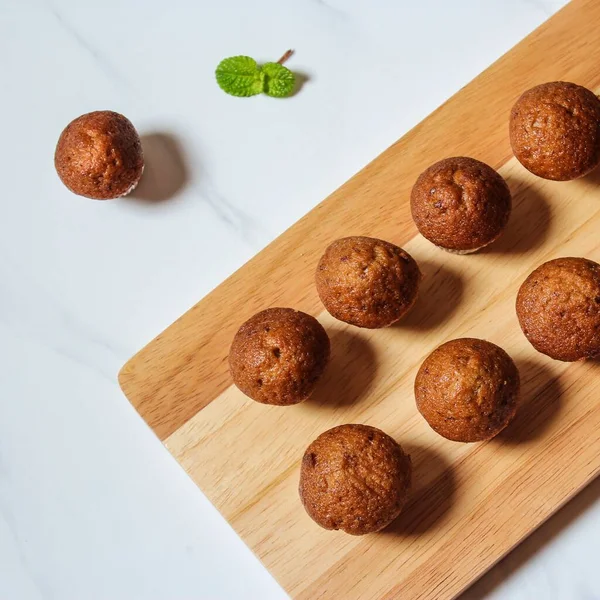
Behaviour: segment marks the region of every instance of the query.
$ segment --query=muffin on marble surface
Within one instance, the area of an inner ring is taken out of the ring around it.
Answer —
[[[600,163],[600,101],[593,92],[581,86],[566,82],[552,82],[536,86],[526,91],[517,101],[511,111],[509,128],[511,145],[516,157],[526,169],[540,177],[552,180],[570,180],[586,175]]]
[[[315,389],[317,382],[327,366],[330,354],[330,342],[326,331],[315,318],[305,313],[288,308],[270,308],[257,313],[242,325],[234,337],[229,354],[229,366],[234,383],[247,396],[260,403],[283,406],[296,404],[307,399]]]
[[[462,442],[477,442],[492,438],[505,428],[515,415],[519,395],[520,383],[518,369],[508,354],[501,348],[485,340],[469,338],[451,340],[440,346],[425,359],[416,376],[414,390],[418,410],[434,430],[447,439]]]
[[[89,198],[102,200],[115,198],[126,195],[135,188],[141,177],[144,165],[143,153],[139,135],[129,120],[122,115],[111,111],[97,111],[80,116],[69,124],[62,132],[55,151],[55,168],[63,184],[74,193]]]
[[[316,287],[321,300],[329,313],[337,319],[359,327],[370,328],[379,328],[388,326],[397,321],[407,313],[416,301],[421,275],[416,262],[407,252],[388,242],[373,238],[357,236],[339,239],[333,242],[325,251],[319,262],[316,273]]]
[[[364,425],[349,424],[335,427],[323,433],[309,445],[302,459],[299,489],[300,498],[309,516],[324,529],[341,530],[353,535],[361,535],[378,531],[390,524],[400,513],[407,500],[411,482],[412,467],[410,458],[396,441],[379,429]]]
[[[600,356],[600,265],[588,259],[568,257],[556,259],[546,262],[532,272],[520,287],[516,302],[516,310],[520,325],[526,337],[536,350],[555,359],[563,361],[576,361]]]
[[[505,181],[494,169],[482,162],[469,157],[452,157],[437,162],[424,171],[418,178],[411,192],[411,212],[418,230],[427,239],[440,248],[453,252],[464,254],[474,252],[496,240],[505,228],[510,216],[512,204],[510,191]]]

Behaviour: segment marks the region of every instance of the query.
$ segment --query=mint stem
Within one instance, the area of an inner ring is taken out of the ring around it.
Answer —
[[[282,65],[293,55],[294,51],[295,50],[289,49],[284,54],[277,62],[277,63]]]

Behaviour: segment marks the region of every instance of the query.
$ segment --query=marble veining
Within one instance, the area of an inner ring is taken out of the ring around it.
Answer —
[[[285,594],[150,432],[120,392],[115,375],[134,352],[390,144],[562,6],[565,0],[481,0],[404,2],[345,0],[224,0],[217,2],[104,0],[101,4],[68,0],[8,0],[0,5],[3,130],[0,159],[4,169],[0,231],[0,600],[51,599],[282,599]],[[586,600],[600,597],[597,556],[600,527],[600,484],[595,482],[465,594],[464,598]],[[60,183],[53,169],[53,150],[63,126],[81,113],[101,109],[114,109],[129,117],[141,133],[148,165],[140,186],[129,196],[113,202],[94,202],[73,196]],[[223,57],[240,53],[274,61],[289,47],[297,49],[288,66],[305,75],[303,87],[291,98],[282,101],[259,97],[242,100],[225,96],[213,82],[214,67]]]
[[[207,177],[204,184],[200,184],[201,196],[202,200],[210,207],[213,212],[214,216],[231,229],[232,234],[240,236],[242,240],[251,245],[258,244],[266,238],[273,237],[267,229],[261,224],[260,220],[254,217],[232,202],[222,195],[213,185]]]
[[[49,3],[47,3],[49,11],[66,34],[72,37],[76,45],[89,54],[92,58],[104,72],[106,76],[124,85],[128,85],[128,81],[119,72],[107,59],[105,55],[89,43],[72,25],[62,12],[60,12],[53,6]]]

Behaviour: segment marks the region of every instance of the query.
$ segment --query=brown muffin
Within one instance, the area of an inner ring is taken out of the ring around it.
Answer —
[[[516,411],[520,386],[518,369],[508,354],[501,348],[487,341],[469,338],[451,340],[440,346],[427,357],[417,373],[414,390],[418,410],[434,430],[447,439],[462,442],[476,442],[492,438],[508,425]]]
[[[468,157],[455,157],[442,160],[432,165],[419,176],[412,190],[411,197],[411,209],[413,218],[420,233],[427,239],[440,248],[458,253],[468,253],[473,252],[491,243],[498,238],[509,220],[512,204],[510,191],[504,179],[493,169],[484,163]]]
[[[600,356],[600,265],[584,258],[558,258],[545,263],[532,272],[521,286],[517,295],[516,308],[518,319],[524,334],[536,350],[555,359],[563,361],[575,361]]]
[[[328,247],[319,262],[316,273],[316,285],[318,293],[325,307],[331,315],[340,320],[363,328],[379,328],[388,326],[397,321],[408,312],[415,302],[421,277],[417,264],[409,254],[393,244],[377,239],[365,237],[349,237],[336,240]]]
[[[55,167],[60,178],[67,188],[76,194],[90,198],[103,200],[116,198],[127,194],[134,189],[141,177],[144,165],[142,148],[139,136],[131,122],[122,115],[111,111],[98,111],[83,115],[71,122],[62,132],[55,151]]]
[[[342,530],[353,535],[361,535],[382,530],[398,516],[407,499],[411,481],[412,466],[410,458],[392,438],[377,428],[363,425],[348,424],[335,427],[325,432],[309,445],[302,460],[299,490],[301,500],[308,514],[317,524],[326,529]]]
[[[576,84],[564,82],[553,82],[540,85],[526,91],[517,101],[511,110],[509,131],[513,152],[521,164],[531,172],[540,177],[552,180],[571,180],[585,175],[597,166],[600,161],[600,101],[593,92]]]
[[[312,393],[329,360],[330,350],[330,342],[325,330],[315,318],[305,313],[288,308],[270,308],[257,313],[242,325],[234,337],[229,354],[229,366],[234,383],[245,394],[257,402],[274,405],[292,405],[306,400]]]

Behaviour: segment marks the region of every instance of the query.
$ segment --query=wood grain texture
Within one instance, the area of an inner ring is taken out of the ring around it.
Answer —
[[[127,396],[185,469],[292,597],[305,599],[452,598],[486,570],[600,472],[600,412],[596,407],[600,389],[600,362],[560,363],[536,353],[521,334],[514,308],[517,289],[529,272],[543,261],[559,256],[585,256],[600,263],[600,171],[576,182],[548,182],[532,176],[510,157],[506,120],[513,101],[525,88],[545,80],[566,79],[597,89],[600,85],[600,42],[595,32],[600,24],[600,2],[581,0],[572,3],[326,200],[134,357],[119,376]],[[382,533],[358,538],[318,528],[303,511],[297,493],[300,460],[307,445],[329,426],[353,422],[375,425],[395,437],[413,457],[414,485],[410,502],[397,521]],[[441,342],[463,336],[485,338],[503,347],[516,361],[522,377],[522,403],[515,422],[497,438],[484,444],[457,444],[437,436],[417,413],[413,395],[414,375],[425,356]],[[332,339],[332,362],[312,399],[300,405],[285,408],[262,406],[244,397],[231,383],[226,372],[227,351],[235,329],[252,312],[273,305],[294,306],[318,316]],[[426,165],[449,154],[468,154],[499,167],[513,193],[514,209],[507,231],[492,247],[470,257],[448,254],[434,247],[413,231],[407,201],[411,185]],[[362,330],[340,323],[323,312],[314,291],[313,274],[319,255],[330,240],[348,234],[374,235],[402,245],[416,259],[425,275],[418,303],[403,322],[383,330]]]
[[[565,364],[540,355],[526,342],[517,322],[514,305],[518,286],[535,266],[558,255],[581,255],[600,261],[600,174],[571,183],[546,182],[529,174],[513,159],[500,169],[515,197],[514,213],[507,231],[495,245],[477,255],[459,256],[440,251],[418,235],[404,246],[424,270],[423,290],[413,311],[397,325],[383,330],[361,330],[338,322],[324,312],[318,315],[332,338],[332,363],[313,398],[303,404],[285,409],[256,404],[232,386],[166,439],[166,446],[293,598],[451,598],[549,516],[600,471],[600,412],[596,406],[600,383],[600,362]],[[300,460],[307,444],[326,428],[351,421],[380,427],[399,441],[414,458],[415,483],[410,504],[396,522],[381,534],[358,538],[319,529],[303,512],[297,493]],[[515,422],[502,435],[486,444],[463,444],[447,441],[433,432],[416,411],[413,393],[414,378],[422,360],[440,342],[463,336],[485,338],[505,348],[520,367],[524,398]]]
[[[507,133],[507,121],[510,107],[523,90],[544,81],[566,79],[595,89],[600,83],[600,47],[597,30],[600,19],[600,2],[593,0],[576,0],[554,16],[303,218],[201,301],[132,359],[120,373],[119,379],[127,397],[163,441],[230,384],[223,348],[227,348],[239,323],[266,306],[293,306],[312,314],[321,309],[312,281],[316,262],[324,246],[333,238],[342,235],[371,235],[402,245],[416,233],[410,215],[407,202],[411,188],[418,175],[433,162],[450,154],[472,156],[498,168],[510,158],[511,152]]]

